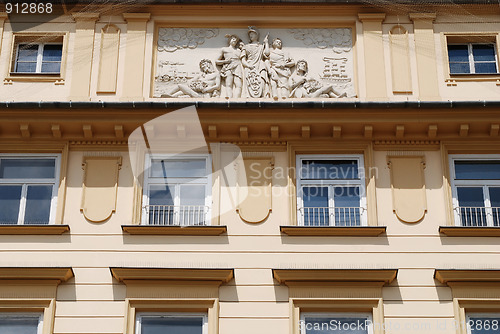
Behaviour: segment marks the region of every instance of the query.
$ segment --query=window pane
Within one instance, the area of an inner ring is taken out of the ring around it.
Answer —
[[[470,68],[469,63],[450,63],[450,73],[453,74],[465,74],[470,73]]]
[[[16,71],[14,72],[23,73],[35,73],[37,64],[36,63],[28,62],[19,62],[18,64],[17,62]]]
[[[473,50],[473,57],[475,62],[480,61],[495,61],[495,54],[494,45],[490,44],[483,45],[479,44],[476,44],[472,46]]]
[[[335,218],[335,226],[361,226],[360,207],[360,193],[359,195],[360,187],[334,187],[334,198],[335,210],[334,214]]]
[[[55,159],[0,159],[0,179],[51,179],[55,178]]]
[[[37,60],[38,50],[39,46],[37,45],[20,44],[19,46],[17,58],[18,61],[36,62]]]
[[[366,318],[341,318],[343,317],[335,318],[313,317],[306,317],[302,325],[305,326],[305,333],[308,334],[348,334],[368,334],[368,328],[370,325]]]
[[[180,185],[180,203],[181,207],[179,212],[180,222],[181,225],[205,225],[205,190],[206,190],[204,185]]]
[[[479,161],[455,161],[455,178],[458,180],[491,180],[500,179],[500,161]]]
[[[141,326],[141,334],[164,334],[168,333],[177,334],[202,334],[203,324],[203,318],[201,317],[142,317]]]
[[[206,177],[206,159],[197,159],[183,160],[171,159],[169,160],[153,160],[151,167],[151,177],[187,177],[191,178],[198,177]]]
[[[303,187],[302,190],[304,207],[303,218],[305,226],[329,226],[328,187]]]
[[[172,225],[176,223],[174,220],[174,201],[173,197],[174,187],[170,187],[166,185],[151,185],[149,189],[149,212],[148,210],[149,219],[148,223],[158,225]]]
[[[41,72],[44,73],[59,73],[61,64],[58,62],[53,62],[49,63],[43,62],[42,65]]]
[[[62,56],[62,45],[45,45],[43,51],[43,61],[60,61]]]
[[[9,185],[2,185],[0,188],[0,224],[17,224],[18,220],[22,187],[23,186]]]
[[[463,226],[487,226],[486,214],[486,210],[484,204],[483,189],[480,187],[459,187],[457,189],[459,205],[461,220]]]
[[[37,334],[38,325],[39,321],[39,317],[25,317],[14,316],[10,317],[0,317],[0,334]]]
[[[475,73],[484,73],[482,74],[489,73],[497,73],[497,70],[496,63],[475,63]]]
[[[322,179],[326,180],[347,179],[359,179],[358,172],[358,164],[356,160],[302,160],[301,179],[318,180]]]
[[[468,324],[471,330],[471,334],[495,334],[500,333],[499,327],[500,325],[500,317],[470,317]]]
[[[491,207],[492,205],[493,217],[493,222],[494,226],[500,226],[500,189],[499,187],[489,188]]]
[[[53,187],[49,185],[30,185],[27,190],[26,207],[25,211],[24,224],[48,224],[49,222],[51,201],[52,197],[52,193]]]

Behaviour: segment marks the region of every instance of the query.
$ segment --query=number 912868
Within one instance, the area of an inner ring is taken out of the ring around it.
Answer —
[[[7,14],[51,14],[53,11],[53,4],[49,2],[34,3],[30,2],[13,2],[15,3],[5,2],[5,10]]]

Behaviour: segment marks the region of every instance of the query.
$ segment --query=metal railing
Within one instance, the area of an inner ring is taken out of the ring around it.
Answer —
[[[144,207],[146,216],[148,217],[147,224],[152,225],[182,226],[194,226],[207,225],[207,218],[208,208],[207,206],[189,205],[180,206],[166,205],[148,205]]]
[[[298,210],[301,217],[302,225],[307,226],[362,226],[362,214],[365,209],[361,207],[305,207]]]
[[[488,226],[500,226],[500,207],[456,207],[455,209],[458,215],[462,226],[473,226],[477,227]]]

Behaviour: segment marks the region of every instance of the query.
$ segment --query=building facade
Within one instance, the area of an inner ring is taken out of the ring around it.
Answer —
[[[334,1],[187,3],[160,0],[141,4],[79,2],[65,6],[43,4],[23,10],[22,5],[7,4],[0,16],[0,73],[3,78],[0,94],[0,333],[143,333],[207,334],[250,333],[419,333],[500,334],[500,113],[500,74],[498,61],[500,20],[498,4],[476,1],[395,3]]]

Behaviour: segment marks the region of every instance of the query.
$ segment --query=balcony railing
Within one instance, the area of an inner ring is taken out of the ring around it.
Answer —
[[[462,226],[472,226],[476,227],[489,226],[500,226],[500,207],[456,207],[455,209],[458,215]]]
[[[181,226],[197,226],[208,225],[207,222],[208,206],[188,205],[181,206],[163,205],[149,205],[144,207],[146,216],[148,219],[147,224],[152,225]]]
[[[365,209],[360,207],[307,207],[299,209],[302,225],[307,226],[362,226],[362,216]]]

